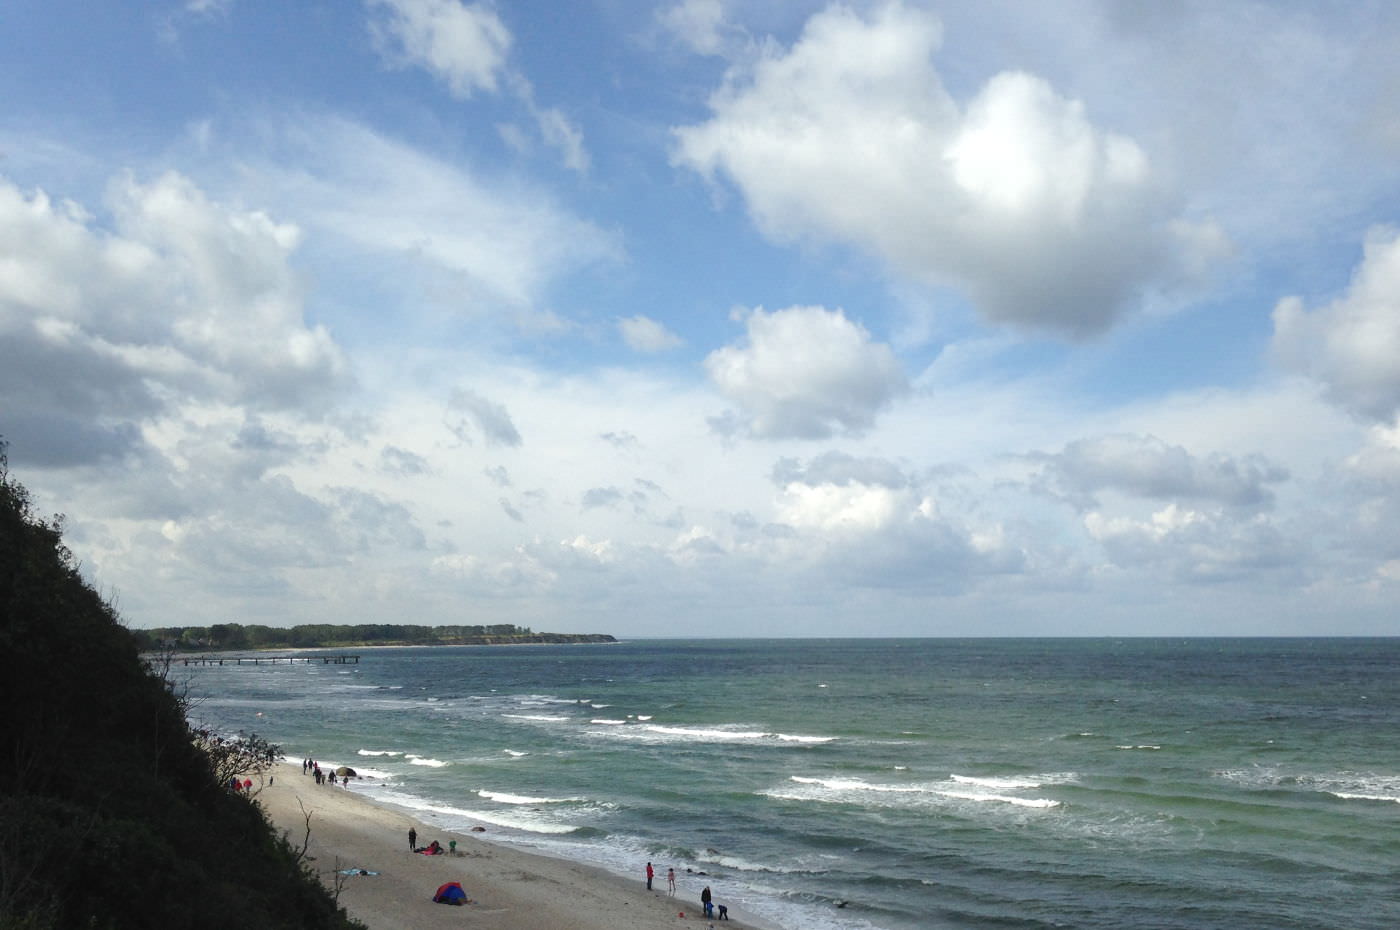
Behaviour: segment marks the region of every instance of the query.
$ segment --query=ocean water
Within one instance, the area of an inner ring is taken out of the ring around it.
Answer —
[[[254,731],[283,745],[289,759],[351,765],[367,776],[349,789],[448,829],[486,826],[485,838],[604,866],[640,880],[645,861],[678,870],[678,909],[693,909],[704,884],[738,916],[788,930],[911,930],[915,928],[1388,928],[1400,925],[1400,640],[1312,639],[858,640],[635,641],[615,645],[367,649],[358,665],[179,667],[195,700],[191,719],[224,731]]]

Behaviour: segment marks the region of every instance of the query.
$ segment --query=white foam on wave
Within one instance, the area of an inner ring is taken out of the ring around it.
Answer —
[[[793,789],[777,788],[762,792],[765,796],[786,800],[863,805],[881,807],[914,808],[942,805],[950,801],[1003,804],[1032,809],[1047,809],[1061,806],[1061,802],[1054,799],[1018,796],[1004,792],[1040,788],[1044,781],[1070,781],[1075,777],[1071,774],[1051,776],[1029,776],[1018,778],[980,779],[967,776],[952,776],[948,781],[894,784],[870,782],[858,778],[790,776],[790,782],[801,787]]]
[[[421,766],[440,768],[450,764],[444,761],[408,754],[405,757],[411,764]]]
[[[524,757],[530,753],[508,749],[502,750],[505,754],[514,758]]]
[[[791,776],[791,781],[801,784],[814,785],[836,791],[867,791],[881,793],[927,793],[932,789],[917,785],[886,785],[870,783],[859,779],[841,778],[817,778],[798,776]]]
[[[708,853],[697,857],[698,862],[717,865],[736,871],[760,873],[791,874],[827,871],[823,869],[812,869],[777,865],[769,863],[756,863],[736,857],[717,853]]]
[[[1372,772],[1341,771],[1335,772],[1294,774],[1274,766],[1257,766],[1246,769],[1227,770],[1214,773],[1219,777],[1235,782],[1249,788],[1272,790],[1296,790],[1317,792],[1344,800],[1395,802],[1400,803],[1400,775],[1390,775]]]
[[[1346,800],[1359,800],[1400,802],[1400,775],[1345,771],[1320,775],[1299,776],[1298,781],[1303,786],[1328,793]]]
[[[521,706],[546,706],[566,704],[573,705],[582,705],[590,703],[590,698],[563,698],[547,695],[532,694],[517,698],[517,703]]]
[[[527,720],[545,722],[566,722],[571,718],[564,716],[536,714],[501,714],[503,718]]]
[[[1058,807],[1062,803],[1054,799],[1032,798],[1026,798],[1004,795],[949,790],[942,793],[947,797],[976,802],[1004,803],[1022,807],[1042,809]]]
[[[403,751],[379,750],[359,749],[357,752],[358,755],[372,757],[386,756],[395,757],[403,755]]]
[[[958,784],[969,785],[993,789],[1029,789],[1041,787],[1041,783],[1036,777],[978,777],[953,774],[950,779]]]
[[[381,796],[381,800],[412,810],[436,814],[450,819],[444,826],[448,829],[464,832],[468,827],[463,824],[480,822],[527,832],[546,834],[566,834],[578,829],[573,825],[548,821],[543,818],[521,814],[512,815],[500,811],[482,810],[471,810],[443,805],[409,794],[396,794],[386,798]],[[455,819],[460,823],[451,823]]]
[[[628,739],[652,742],[742,743],[748,744],[764,741],[815,745],[834,741],[836,737],[798,735],[732,727],[691,727],[644,724],[613,732]]]
[[[1353,793],[1334,791],[1329,792],[1329,794],[1342,799],[1351,800],[1363,800],[1400,803],[1400,797],[1359,793]]]
[[[621,726],[626,724],[626,720],[622,719],[596,718],[592,718],[589,723],[600,725],[617,726]]]
[[[1139,744],[1135,745],[1129,744],[1120,744],[1113,748],[1120,750],[1159,751],[1162,749],[1162,745],[1148,744]]]
[[[523,796],[502,792],[491,791],[486,789],[477,789],[476,794],[482,798],[504,804],[525,805],[557,804],[568,803],[580,803],[587,799],[579,798],[556,798]]]

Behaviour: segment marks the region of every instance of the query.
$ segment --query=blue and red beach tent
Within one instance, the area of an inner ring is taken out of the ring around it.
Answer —
[[[444,883],[437,890],[433,898],[435,903],[457,904],[464,903],[468,897],[458,881]]]

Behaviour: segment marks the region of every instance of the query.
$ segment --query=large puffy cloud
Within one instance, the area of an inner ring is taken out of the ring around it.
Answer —
[[[1274,487],[1290,479],[1289,472],[1260,456],[1199,455],[1150,435],[1114,434],[1072,441],[1060,453],[1035,457],[1043,467],[1037,479],[1083,512],[1082,523],[1090,539],[1099,546],[1110,563],[1128,571],[1166,569],[1178,582],[1215,583],[1290,569],[1298,579],[1308,561],[1304,549],[1278,526],[1270,513],[1275,503]]]
[[[1192,226],[1171,216],[1146,154],[1135,141],[1092,126],[1082,103],[1060,96],[1044,79],[1023,72],[1005,72],[991,78],[963,110],[945,90],[931,60],[942,39],[935,17],[891,2],[866,19],[839,5],[813,17],[791,50],[768,47],[754,64],[734,68],[711,101],[713,117],[703,124],[676,129],[676,162],[709,176],[723,174],[741,190],[755,221],[770,235],[788,241],[808,237],[852,243],[881,257],[904,275],[964,287],[992,319],[1078,336],[1106,329],[1134,294],[1178,279],[1201,255],[1222,247],[1213,227]]]
[[[406,64],[420,65],[445,82],[456,96],[467,98],[478,90],[495,91],[513,38],[492,7],[484,3],[464,4],[456,0],[367,0],[367,5],[382,12],[382,17],[372,23],[372,31],[385,54]]]
[[[1274,351],[1285,366],[1319,380],[1329,399],[1361,417],[1382,422],[1392,420],[1400,411],[1400,229],[1374,228],[1366,236],[1363,258],[1346,293],[1325,307],[1309,312],[1300,297],[1288,297],[1279,302],[1274,311]]]
[[[742,418],[730,416],[715,423],[724,431],[743,429],[758,438],[826,438],[839,431],[854,434],[870,428],[879,410],[908,388],[906,378],[890,347],[876,342],[862,326],[847,319],[843,312],[816,307],[795,307],[769,313],[758,307],[747,316],[747,344],[721,348],[706,357],[705,368],[720,391],[742,409]]]
[[[1060,488],[1083,507],[1095,506],[1094,495],[1103,491],[1115,491],[1129,496],[1158,500],[1191,501],[1249,509],[1268,507],[1274,499],[1268,485],[1286,481],[1289,472],[1254,455],[1241,459],[1215,454],[1200,458],[1180,446],[1171,446],[1157,437],[1120,434],[1073,441],[1056,455],[1044,457],[1046,469]]]
[[[146,184],[127,177],[112,184],[108,201],[115,228],[106,228],[75,202],[54,203],[43,191],[27,194],[0,179],[0,387],[6,403],[1,427],[15,443],[16,459],[71,464],[137,448],[141,426],[189,401],[234,404],[257,410],[298,409],[314,414],[343,380],[346,363],[326,329],[305,324],[302,287],[290,262],[300,231],[261,213],[215,203],[187,178],[170,172]]]
[[[987,575],[1018,573],[1026,568],[1027,554],[1010,540],[1001,524],[985,521],[976,526],[943,512],[934,496],[894,463],[874,458],[860,459],[834,451],[817,457],[805,465],[794,460],[780,460],[772,475],[781,488],[775,511],[776,525],[792,532],[782,547],[791,550],[788,555],[809,564],[819,575],[864,588],[898,588],[955,594],[973,587]]]

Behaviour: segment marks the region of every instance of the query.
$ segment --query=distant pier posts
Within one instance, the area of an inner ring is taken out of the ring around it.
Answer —
[[[359,664],[360,655],[343,655],[271,656],[267,655],[251,656],[204,655],[196,656],[183,656],[179,658],[184,666],[197,665],[221,665],[229,664],[244,665],[312,663],[319,661],[323,664]]]

